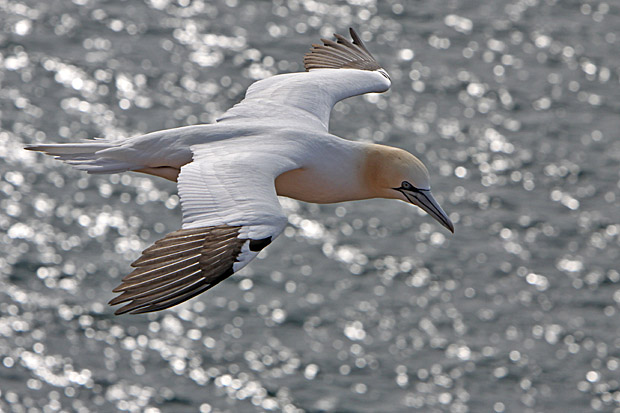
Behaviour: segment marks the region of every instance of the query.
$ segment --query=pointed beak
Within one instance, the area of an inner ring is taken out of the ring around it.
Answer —
[[[450,231],[454,234],[454,226],[448,216],[435,199],[429,189],[427,190],[418,189],[414,191],[403,190],[401,191],[411,203],[419,207],[426,212]]]

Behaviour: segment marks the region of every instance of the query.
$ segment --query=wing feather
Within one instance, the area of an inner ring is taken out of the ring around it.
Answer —
[[[304,56],[304,64],[307,71],[315,69],[328,68],[350,68],[362,70],[374,71],[382,68],[368,50],[354,30],[351,27],[349,30],[354,42],[351,42],[339,34],[334,34],[337,40],[321,39],[324,45],[313,45],[311,51]]]
[[[113,291],[122,293],[109,302],[113,305],[130,302],[116,311],[116,314],[149,312],[167,308],[181,301],[176,301],[183,297],[191,297],[196,288],[205,291],[234,273],[233,265],[240,254],[242,246],[249,240],[238,238],[240,227],[223,226],[183,229],[174,232],[154,244],[167,245],[163,248],[147,248],[143,253],[150,257],[150,262],[142,257],[132,264],[136,269],[122,280],[124,281]],[[174,259],[166,254],[166,248],[180,249],[178,254]],[[159,265],[157,261],[164,257],[169,259],[165,265]],[[183,241],[187,238],[201,237],[199,240],[188,243]],[[199,243],[197,255],[195,247],[195,243]]]

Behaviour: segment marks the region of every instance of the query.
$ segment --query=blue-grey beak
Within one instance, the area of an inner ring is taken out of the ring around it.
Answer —
[[[448,216],[435,199],[430,191],[431,190],[419,189],[408,190],[406,189],[402,189],[400,190],[411,203],[419,207],[426,212],[450,231],[454,234],[454,226]]]

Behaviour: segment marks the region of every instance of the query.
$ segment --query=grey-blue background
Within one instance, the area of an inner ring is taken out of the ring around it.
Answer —
[[[348,2],[299,0],[250,1],[152,0],[136,1],[52,0],[0,1],[0,243],[0,410],[17,412],[90,411],[200,412],[307,411],[373,412],[434,411],[459,412],[545,412],[620,411],[620,304],[619,241],[620,155],[619,122],[620,7],[612,1],[499,0],[493,1],[457,0],[441,2],[352,0]],[[283,200],[291,222],[285,233],[246,270],[185,305],[153,315],[115,317],[106,302],[141,250],[181,224],[175,184],[137,174],[90,176],[21,148],[37,142],[67,142],[90,137],[122,137],[170,127],[209,122],[239,100],[252,81],[277,73],[302,70],[301,59],[311,43],[355,26],[394,81],[391,92],[351,99],[336,106],[330,127],[338,136],[399,146],[418,154],[430,169],[434,193],[457,225],[455,236],[409,205],[384,199],[322,207]]]

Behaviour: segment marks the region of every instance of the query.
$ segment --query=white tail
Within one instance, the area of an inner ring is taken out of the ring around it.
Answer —
[[[108,141],[101,140],[101,141],[59,144],[34,145],[28,146],[24,149],[42,152],[66,163],[80,170],[86,171],[89,173],[117,173],[140,168],[140,166],[135,164],[107,157],[102,152],[107,149],[113,148],[119,145]]]

